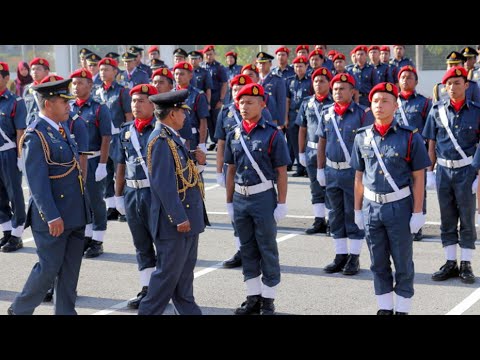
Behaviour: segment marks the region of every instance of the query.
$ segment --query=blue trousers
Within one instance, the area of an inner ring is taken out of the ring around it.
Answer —
[[[291,158],[293,164],[295,158],[297,162],[297,172],[305,170],[304,166],[300,164],[299,159],[299,141],[298,143],[299,126],[295,123],[297,112],[295,111],[289,111],[289,122],[288,126],[287,133],[288,146],[291,154],[293,153],[294,158]]]
[[[107,167],[106,165],[107,173],[106,181],[105,198],[114,197],[115,193],[114,184],[114,179],[117,165],[118,161],[118,156],[121,149],[119,134],[111,135],[111,139],[109,151],[109,157],[107,161]]]
[[[325,203],[326,208],[330,208],[329,204],[327,203],[328,199],[326,198],[325,191],[325,187],[320,186],[316,176],[317,174],[317,164],[316,149],[312,149],[307,146],[306,151],[307,166],[306,168],[308,176],[310,181],[311,199],[312,204]]]
[[[88,160],[88,166],[86,187],[86,191],[90,200],[90,207],[92,214],[92,223],[94,231],[105,231],[107,228],[107,212],[104,197],[105,199],[105,188],[107,179],[105,178],[98,182],[95,181],[95,172],[101,157],[97,157]]]
[[[24,225],[26,219],[26,215],[22,184],[22,174],[17,167],[17,152],[16,147],[12,149],[0,152],[0,224],[11,220],[13,228]]]

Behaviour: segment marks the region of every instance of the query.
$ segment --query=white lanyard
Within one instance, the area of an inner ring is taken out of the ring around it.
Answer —
[[[462,159],[466,159],[467,157],[465,153],[461,147],[460,147],[449,126],[445,107],[443,103],[439,103],[439,114],[442,124],[447,132],[447,133],[455,148],[462,158]]]
[[[229,109],[233,114],[235,120],[238,126],[239,125],[240,127],[241,122],[239,118],[236,110],[234,105],[232,104]]]
[[[253,158],[245,142],[241,133],[241,129],[239,127],[235,130],[240,133],[239,136],[241,144],[255,171],[256,171],[262,182],[263,183],[267,183],[269,182],[266,178],[264,174],[259,167],[257,163]]]
[[[131,142],[137,154],[146,177],[148,181],[149,179],[148,171],[143,157],[140,150],[140,146],[138,138],[135,129],[134,125],[132,124],[129,129],[131,134]]]
[[[347,148],[339,130],[338,126],[336,122],[334,110],[334,105],[332,105],[329,109],[329,115],[332,122],[338,139],[339,139],[340,145],[344,154],[345,160],[348,163],[350,163],[351,156],[347,149]],[[314,107],[316,114],[320,122],[320,116],[316,105]]]
[[[403,125],[408,126],[409,126],[409,124],[404,110],[402,104],[400,97],[398,97],[397,100],[398,105],[401,116],[402,117]]]

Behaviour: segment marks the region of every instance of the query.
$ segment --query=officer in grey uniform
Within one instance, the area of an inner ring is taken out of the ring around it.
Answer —
[[[27,129],[20,142],[25,160],[25,172],[31,194],[28,209],[26,226],[31,226],[39,258],[39,262],[34,266],[21,293],[17,295],[8,310],[9,314],[29,315],[33,313],[35,309],[42,301],[51,284],[55,279],[55,294],[54,311],[56,315],[75,315],[76,290],[83,252],[83,241],[85,225],[89,220],[88,204],[84,191],[84,182],[79,165],[76,144],[72,141],[70,131],[61,124],[68,120],[70,108],[67,101],[73,98],[68,89],[71,79],[35,85],[33,89],[38,92],[37,96],[40,112],[37,118]]]
[[[138,315],[162,315],[171,298],[177,313],[184,315],[201,315],[201,310],[195,301],[193,293],[194,267],[196,263],[199,235],[209,225],[204,203],[204,186],[200,175],[206,163],[206,156],[198,147],[195,151],[195,156],[198,162],[197,166],[177,133],[182,128],[186,118],[185,109],[189,109],[184,102],[188,95],[187,89],[150,96],[149,99],[156,105],[155,116],[159,119],[149,139],[147,153],[147,163],[151,195],[150,228],[157,252],[156,270],[152,273],[147,294],[140,303]]]

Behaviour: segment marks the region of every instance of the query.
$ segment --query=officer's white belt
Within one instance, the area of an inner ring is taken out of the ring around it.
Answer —
[[[273,183],[274,182],[270,181],[266,183],[261,183],[256,185],[250,186],[244,186],[237,184],[235,184],[235,190],[236,192],[246,196],[252,195],[266,191],[272,188],[273,188]]]
[[[364,197],[372,201],[376,202],[380,204],[384,204],[396,201],[403,199],[407,197],[411,194],[410,188],[408,186],[398,190],[400,191],[384,194],[379,194],[374,192],[370,190],[366,187],[364,187]]]
[[[459,160],[448,160],[440,158],[437,158],[437,163],[442,166],[449,168],[460,168],[472,164],[473,160],[472,156],[467,157],[467,158]]]
[[[316,149],[318,148],[318,143],[310,141],[308,141],[307,144],[308,147]]]
[[[351,167],[348,162],[334,162],[327,158],[326,161],[326,165],[337,170],[349,169]]]
[[[150,184],[148,179],[138,180],[128,180],[127,178],[126,183],[126,185],[131,188],[141,189],[142,188],[150,187]]]
[[[98,151],[92,151],[90,152],[94,154],[92,154],[87,156],[88,160],[89,159],[95,158],[101,155],[101,151],[100,150]]]
[[[0,152],[3,151],[9,150],[17,147],[17,146],[15,142],[10,142],[12,143],[6,143],[0,147]]]

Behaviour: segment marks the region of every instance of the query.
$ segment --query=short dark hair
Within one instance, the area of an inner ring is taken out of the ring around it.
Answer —
[[[4,79],[5,77],[10,75],[10,72],[6,70],[1,70],[0,72],[0,76],[1,74]]]
[[[160,108],[156,107],[154,111],[155,116],[160,120],[162,120],[166,119],[168,115],[171,111],[175,109],[174,107],[162,108]]]

